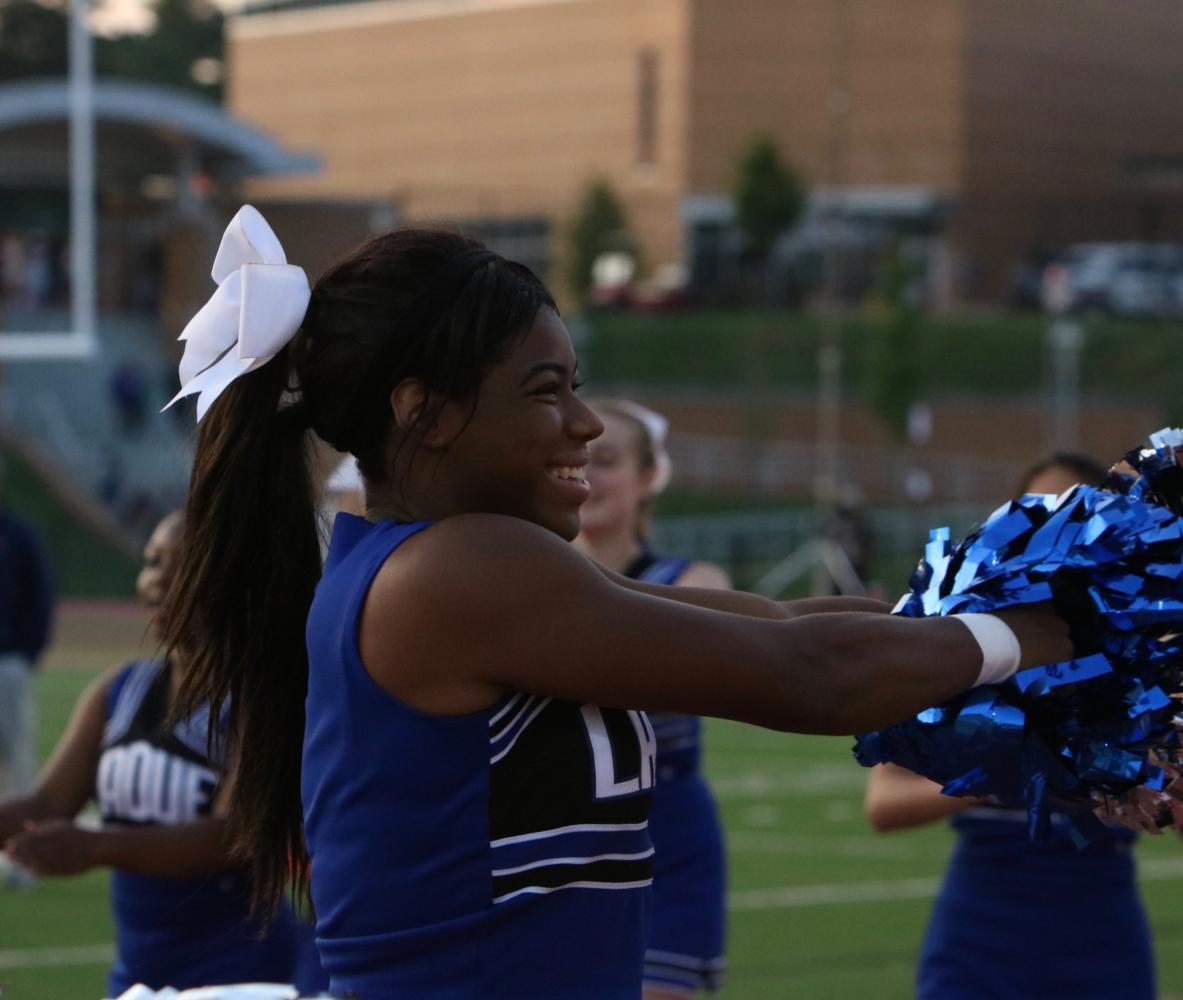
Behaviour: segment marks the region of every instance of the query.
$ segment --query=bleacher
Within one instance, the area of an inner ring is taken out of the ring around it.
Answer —
[[[161,332],[154,318],[128,315],[101,316],[98,331],[100,351],[87,361],[25,361],[5,363],[0,388],[0,424],[62,470],[67,470],[70,484],[112,513],[129,533],[142,538],[160,514],[180,502],[186,488],[192,454],[193,422],[189,408],[176,417],[158,412],[169,398],[169,386],[175,383],[175,363],[165,352]],[[124,365],[133,365],[143,382],[141,422],[122,414],[113,390],[118,371]],[[66,317],[47,312],[19,316],[14,308],[5,317],[5,327],[34,331],[66,328]]]

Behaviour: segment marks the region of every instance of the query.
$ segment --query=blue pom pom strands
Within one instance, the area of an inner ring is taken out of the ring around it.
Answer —
[[[993,797],[1004,805],[1027,807],[1032,837],[1045,836],[1052,812],[1067,812],[1082,839],[1100,824],[1092,810],[1137,789],[1141,809],[1159,823],[1169,822],[1168,796],[1180,757],[1175,700],[1183,696],[1183,429],[1166,429],[1151,436],[1151,446],[1126,455],[1130,474],[1112,473],[1100,488],[1077,486],[1058,497],[1030,495],[1002,506],[964,540],[953,545],[947,528],[933,531],[922,560],[895,612],[910,617],[992,612],[1011,606],[1051,601],[1070,626],[1076,658],[1021,671],[1002,684],[982,686],[895,726],[857,738],[854,754],[863,766],[893,762],[941,783],[946,794]]]

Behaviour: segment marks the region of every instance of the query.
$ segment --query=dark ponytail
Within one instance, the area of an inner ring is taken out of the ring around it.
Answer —
[[[300,770],[308,671],[304,629],[320,569],[320,554],[307,451],[309,445],[302,405],[279,410],[288,379],[287,349],[266,365],[229,385],[200,424],[176,573],[163,610],[166,646],[184,649],[187,668],[176,713],[186,714],[207,701],[212,707],[210,741],[224,737],[234,776],[230,812],[235,850],[252,875],[256,909],[273,917],[290,877],[294,894],[306,895],[307,865],[302,830]],[[230,719],[226,733],[216,733],[213,727],[228,702]]]
[[[478,241],[443,230],[401,230],[375,237],[339,261],[317,281],[298,337],[269,363],[233,382],[213,404],[200,425],[177,570],[162,610],[167,646],[184,648],[188,665],[177,712],[209,702],[213,720],[229,702],[228,751],[236,776],[230,807],[236,850],[253,875],[256,908],[274,915],[290,878],[294,895],[306,897],[308,871],[300,792],[300,770],[308,676],[305,628],[321,566],[314,496],[309,469],[310,429],[338,450],[354,454],[367,483],[384,483],[392,477],[390,390],[405,378],[420,378],[435,398],[474,399],[484,376],[529,329],[541,308],[556,308],[548,292],[530,269],[487,252]]]

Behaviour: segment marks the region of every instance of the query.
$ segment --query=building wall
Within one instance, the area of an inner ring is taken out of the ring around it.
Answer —
[[[395,201],[404,220],[480,220],[545,216],[551,220],[554,256],[582,188],[595,175],[607,176],[624,198],[650,267],[681,257],[680,209],[687,195],[726,195],[743,147],[755,131],[771,132],[810,186],[925,186],[956,204],[952,237],[971,295],[996,297],[1022,257],[1075,240],[1136,237],[1183,238],[1183,87],[1179,87],[1178,52],[1183,51],[1183,5],[1177,0],[674,0],[371,0],[231,19],[228,48],[230,107],[271,130],[285,145],[322,152],[326,167],[319,177],[265,182],[251,190],[259,197]],[[638,163],[639,82],[644,51],[656,56],[656,127],[652,163]],[[1169,166],[1150,177],[1138,166],[1156,158]]]
[[[228,39],[229,103],[234,112],[262,124],[294,148],[313,148],[324,154],[325,168],[318,177],[266,182],[256,190],[267,197],[394,199],[404,220],[458,220],[546,214],[555,222],[554,247],[583,187],[596,175],[609,178],[626,200],[651,264],[674,258],[678,247],[676,207],[685,171],[685,0],[374,0],[368,3],[239,17],[231,22]],[[639,59],[643,48],[657,53],[655,162],[638,164],[637,126]]]
[[[1183,46],[1183,4],[1173,0],[965,0],[965,149],[959,241],[970,249],[974,287],[981,293],[996,294],[1006,284],[1008,264],[1028,254],[1080,240],[1155,238],[1183,239],[1183,92],[1180,57]],[[1146,167],[1150,157],[1174,161],[1176,180],[1149,177]]]
[[[949,0],[694,0],[691,41],[689,189],[696,194],[729,191],[738,157],[753,132],[768,132],[778,139],[784,154],[811,185],[922,185],[944,193],[956,190],[960,179],[961,75],[960,46],[962,24],[960,4]],[[834,135],[845,136],[844,149],[832,147]],[[847,102],[833,92],[846,91]]]

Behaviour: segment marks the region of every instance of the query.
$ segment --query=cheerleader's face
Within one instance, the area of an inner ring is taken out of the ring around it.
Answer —
[[[1066,491],[1079,482],[1079,476],[1065,467],[1053,465],[1039,473],[1029,481],[1024,492],[1032,494],[1050,494],[1059,495]]]
[[[590,535],[632,531],[639,508],[651,493],[654,473],[642,469],[637,437],[638,429],[632,420],[612,414],[602,416],[605,432],[591,444],[588,477],[590,493],[581,515],[583,534]]]
[[[172,578],[176,553],[181,533],[181,520],[179,515],[171,514],[161,521],[154,530],[144,549],[142,566],[137,578],[136,588],[139,599],[150,609],[154,611],[160,606]]]
[[[576,358],[567,330],[555,312],[543,308],[531,328],[508,356],[485,376],[475,402],[448,404],[442,419],[459,427],[441,462],[439,482],[447,481],[448,513],[477,512],[505,514],[532,521],[570,541],[579,532],[580,508],[588,496],[589,443],[600,435],[604,424],[577,396]]]

